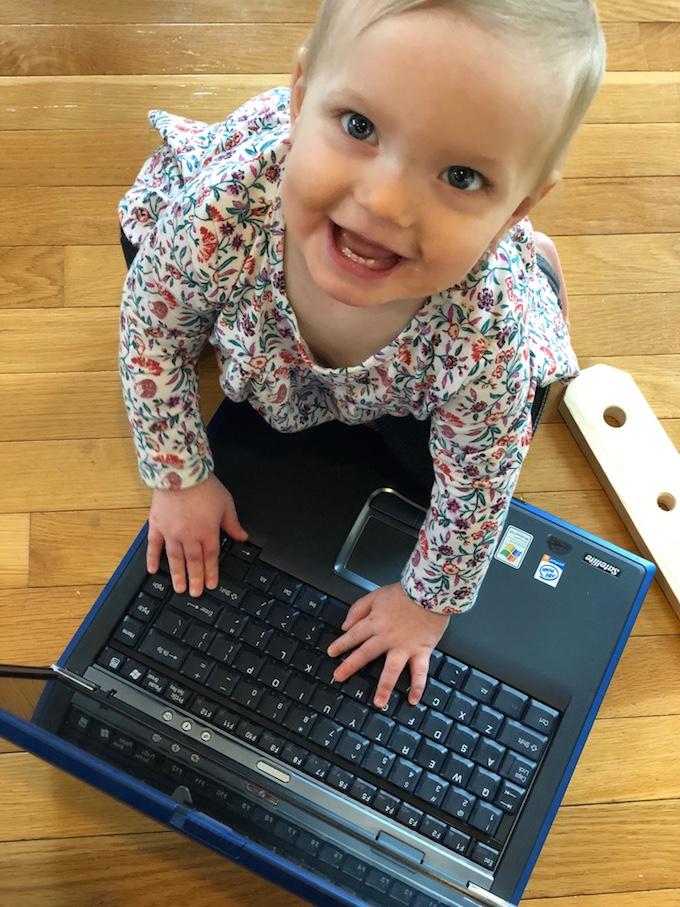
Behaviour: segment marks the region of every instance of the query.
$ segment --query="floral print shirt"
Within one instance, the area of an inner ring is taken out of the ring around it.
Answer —
[[[276,429],[290,433],[334,419],[351,424],[367,422],[386,414],[431,418],[430,446],[435,476],[428,513],[402,577],[404,592],[426,609],[448,614],[464,612],[473,605],[502,529],[519,472],[531,439],[530,409],[537,385],[572,379],[579,371],[558,302],[536,262],[532,228],[527,219],[511,230],[494,253],[460,283],[428,299],[398,336],[359,365],[333,369],[314,362],[286,293],[283,265],[284,226],[279,190],[289,144],[289,90],[280,87],[251,99],[221,123],[210,125],[151,110],[149,120],[159,130],[164,142],[148,159],[118,208],[123,231],[139,251],[125,281],[120,320],[120,367],[123,390],[143,480],[154,487],[179,489],[205,479],[214,467],[198,405],[196,362],[207,338],[215,349],[223,392],[233,401],[247,401]]]

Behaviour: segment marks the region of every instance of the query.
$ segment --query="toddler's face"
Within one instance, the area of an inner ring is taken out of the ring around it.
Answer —
[[[305,276],[322,292],[350,306],[372,307],[398,300],[418,300],[462,281],[491,243],[527,212],[539,198],[529,198],[556,122],[545,90],[537,99],[536,73],[524,70],[519,50],[447,10],[416,10],[380,21],[361,34],[341,36],[328,48],[309,84],[304,75],[293,80],[291,110],[294,125],[282,188],[287,260],[289,243],[308,271]]]

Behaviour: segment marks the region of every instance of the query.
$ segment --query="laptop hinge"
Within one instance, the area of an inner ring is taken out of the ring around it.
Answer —
[[[100,689],[99,687],[77,675],[55,664],[50,666],[52,671],[61,679],[71,686],[75,685],[79,689],[83,689],[89,692],[94,692]]]
[[[515,907],[512,903],[491,893],[472,882],[467,882],[467,893],[469,897],[482,904],[492,907]]]

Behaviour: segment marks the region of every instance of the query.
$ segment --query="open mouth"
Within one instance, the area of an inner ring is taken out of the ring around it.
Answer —
[[[351,272],[365,277],[372,276],[379,277],[390,273],[404,260],[402,256],[360,235],[340,227],[332,221],[329,221],[330,244],[336,261]]]

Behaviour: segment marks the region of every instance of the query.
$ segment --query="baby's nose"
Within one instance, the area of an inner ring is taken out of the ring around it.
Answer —
[[[355,197],[358,203],[377,218],[391,222],[404,229],[412,226],[416,219],[418,207],[417,194],[412,182],[402,170],[389,170],[384,167],[380,173],[373,172],[373,176],[364,180],[357,186]]]

